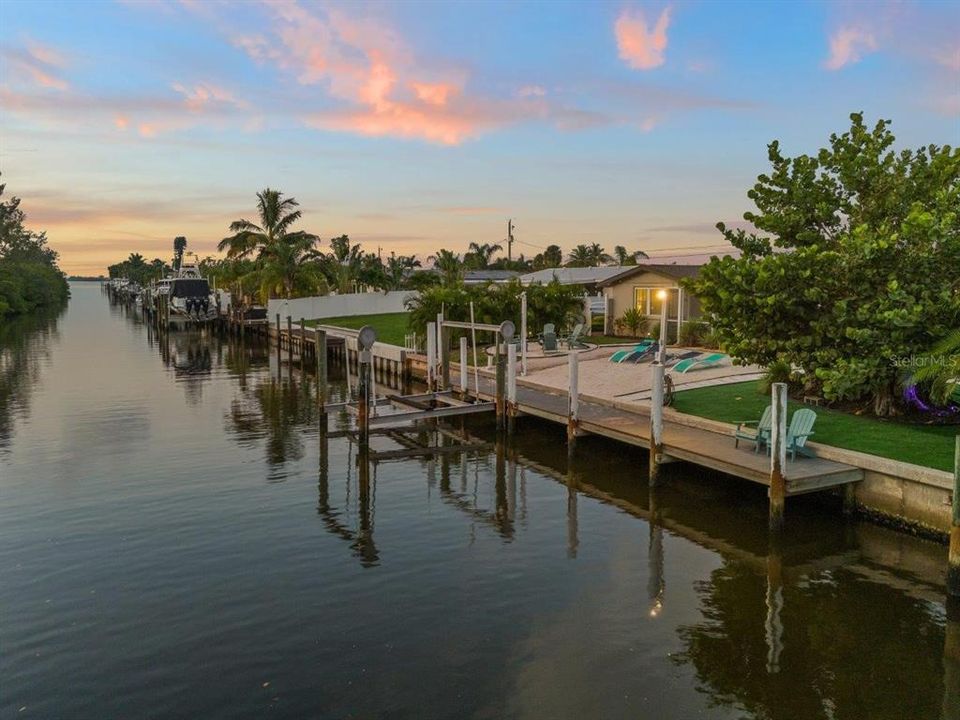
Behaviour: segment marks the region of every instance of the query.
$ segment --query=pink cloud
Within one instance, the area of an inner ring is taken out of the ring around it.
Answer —
[[[184,105],[188,110],[199,112],[213,104],[220,103],[237,107],[245,107],[245,103],[239,100],[230,92],[220,87],[205,83],[199,83],[190,88],[178,83],[171,84],[172,89],[184,96]]]
[[[117,114],[114,119],[114,123],[115,127],[119,130],[124,131],[129,127],[129,119],[126,115]]]
[[[616,20],[614,28],[620,57],[630,68],[647,70],[660,66],[665,62],[664,54],[668,44],[667,31],[670,20],[671,8],[667,7],[660,14],[652,29],[650,29],[642,12],[636,11],[624,10]]]
[[[414,91],[418,99],[428,104],[442,106],[446,105],[451,97],[455,96],[460,93],[460,88],[451,83],[426,83],[412,82],[411,87]]]
[[[874,32],[855,26],[844,26],[831,35],[829,39],[830,55],[824,63],[824,67],[829,70],[837,70],[849,64],[856,63],[866,54],[876,51],[879,47]]]
[[[522,98],[531,97],[545,97],[547,93],[546,89],[538,85],[528,85],[522,87],[517,90],[517,96]]]
[[[937,56],[937,60],[940,64],[952,71],[960,72],[960,46],[949,50],[945,50]]]
[[[63,91],[69,89],[69,83],[59,75],[58,71],[65,67],[66,63],[62,54],[50,47],[30,42],[25,49],[12,48],[4,50],[3,54],[22,75],[29,78],[36,86]]]

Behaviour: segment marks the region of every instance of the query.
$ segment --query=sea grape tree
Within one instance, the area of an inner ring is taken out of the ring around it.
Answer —
[[[848,132],[830,137],[829,146],[814,155],[785,156],[776,140],[767,147],[771,171],[760,176],[748,195],[757,208],[743,215],[756,231],[718,227],[741,257],[713,258],[687,286],[698,295],[723,347],[740,362],[767,365],[780,359],[802,370],[809,392],[821,392],[828,400],[869,401],[876,415],[889,415],[897,411],[898,384],[904,376],[904,359],[919,356],[960,325],[960,150],[934,144],[914,150],[895,150],[889,121],[881,120],[870,130],[856,112]]]

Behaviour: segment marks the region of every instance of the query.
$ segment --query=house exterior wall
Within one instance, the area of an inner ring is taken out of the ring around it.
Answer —
[[[647,272],[630,277],[604,288],[604,295],[611,299],[612,308],[609,316],[615,319],[621,317],[625,311],[635,305],[636,289],[641,288],[662,288],[676,291],[680,287],[678,281],[656,273]],[[684,289],[682,293],[682,320],[696,319],[701,314],[699,301]],[[676,329],[677,321],[675,299],[671,304],[668,320],[668,325],[672,333]],[[659,321],[659,314],[648,315],[652,321]],[[646,315],[646,308],[642,309]]]

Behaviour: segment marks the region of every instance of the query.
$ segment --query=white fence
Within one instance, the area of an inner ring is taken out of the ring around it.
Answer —
[[[377,292],[298,298],[289,300],[271,299],[268,304],[268,318],[274,319],[278,313],[284,321],[288,315],[296,322],[301,318],[308,320],[374,314],[404,312],[406,309],[404,304],[407,299],[416,296],[417,292],[407,291],[396,291],[387,293]]]

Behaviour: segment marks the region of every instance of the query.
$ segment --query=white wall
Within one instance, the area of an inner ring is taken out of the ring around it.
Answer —
[[[404,303],[407,298],[414,297],[418,294],[412,291],[396,291],[385,294],[381,292],[335,295],[290,299],[292,300],[270,299],[268,305],[268,317],[272,322],[278,312],[284,321],[288,315],[297,323],[301,317],[308,320],[373,314],[402,312],[406,310]]]

